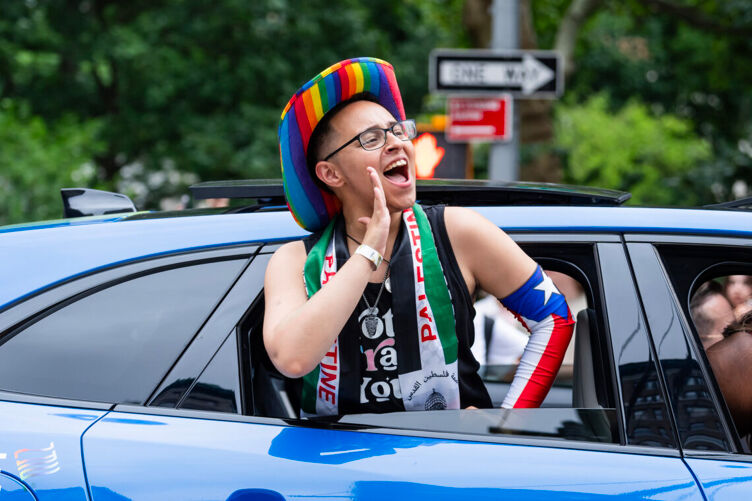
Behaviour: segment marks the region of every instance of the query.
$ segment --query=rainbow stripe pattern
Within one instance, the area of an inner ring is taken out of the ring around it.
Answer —
[[[288,206],[296,222],[303,228],[312,232],[323,228],[340,209],[340,203],[334,195],[319,188],[311,177],[307,165],[306,154],[312,132],[326,113],[339,103],[363,92],[371,93],[397,120],[405,120],[404,107],[392,65],[385,61],[376,58],[362,57],[341,61],[329,67],[301,87],[292,97],[282,112],[278,133],[283,182]]]

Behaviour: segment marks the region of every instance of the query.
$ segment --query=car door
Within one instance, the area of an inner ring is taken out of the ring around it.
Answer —
[[[752,238],[710,236],[626,235],[629,253],[650,325],[652,340],[656,347],[672,404],[672,418],[677,426],[685,460],[701,484],[707,499],[740,499],[748,496],[752,485],[752,458],[748,447],[737,434],[699,340],[693,333],[693,323],[689,311],[691,292],[702,282],[719,276],[738,273],[752,274]]]
[[[10,493],[10,477],[24,485],[40,500],[88,500],[89,496],[81,439],[87,429],[103,417],[118,402],[144,403],[233,283],[248,262],[256,247],[202,251],[149,259],[136,263],[120,265],[45,289],[0,311],[0,468],[9,475],[3,478],[3,488]]]
[[[85,474],[81,456],[80,439],[87,427],[105,414],[111,405],[31,396],[0,392],[0,428],[0,466],[3,476],[0,482],[0,498],[16,499],[11,494],[23,499],[51,500],[56,499],[87,501]]]
[[[626,498],[702,499],[700,491],[681,457],[665,403],[665,390],[658,373],[623,246],[618,236],[610,235],[595,243],[587,235],[571,239],[566,246],[551,246],[561,235],[527,235],[522,243],[551,265],[574,266],[585,275],[596,316],[594,324],[606,361],[592,360],[609,373],[606,395],[598,395],[605,407],[503,410],[491,409],[347,416],[336,420],[298,420],[284,383],[278,384],[257,353],[263,312],[263,298],[259,290],[266,262],[257,258],[237,283],[254,274],[258,293],[244,296],[250,307],[241,321],[222,338],[221,347],[203,358],[207,366],[196,370],[194,361],[179,370],[183,359],[172,369],[184,377],[168,376],[150,406],[119,405],[84,434],[83,445],[92,499],[271,499],[411,497],[420,498],[569,498],[585,496],[620,495]],[[190,379],[168,399],[158,398],[171,384]],[[183,356],[199,360],[190,347]],[[579,252],[580,260],[566,261],[570,254]]]
[[[0,475],[0,495],[7,499],[15,499],[21,501],[33,501],[36,499],[31,488],[17,477],[7,473],[3,472]]]

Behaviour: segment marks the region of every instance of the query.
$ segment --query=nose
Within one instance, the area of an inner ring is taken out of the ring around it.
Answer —
[[[388,152],[394,151],[402,148],[404,142],[395,136],[391,131],[386,131],[386,140],[384,148]]]

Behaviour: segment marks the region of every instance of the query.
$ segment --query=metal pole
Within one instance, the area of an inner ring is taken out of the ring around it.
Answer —
[[[489,161],[489,178],[494,180],[515,181],[519,179],[519,170],[518,113],[513,101],[512,141],[505,143],[492,143],[490,148]],[[518,0],[494,0],[492,7],[492,21],[493,25],[491,47],[493,49],[519,49],[519,13]]]

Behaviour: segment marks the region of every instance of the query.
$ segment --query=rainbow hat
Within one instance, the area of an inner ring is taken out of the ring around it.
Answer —
[[[311,134],[326,113],[338,104],[360,93],[369,93],[398,120],[405,119],[404,108],[392,65],[380,59],[364,57],[344,60],[329,67],[301,87],[292,97],[282,112],[278,131],[283,183],[288,206],[296,222],[305,229],[313,232],[323,228],[340,209],[340,202],[334,195],[319,188],[309,173],[306,156]]]

